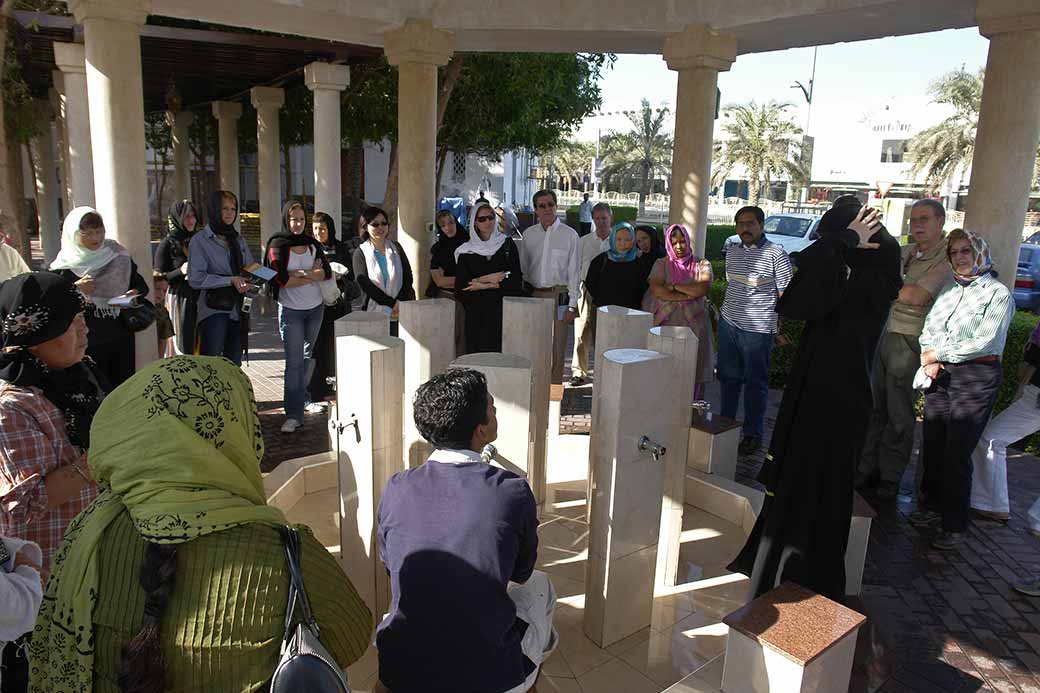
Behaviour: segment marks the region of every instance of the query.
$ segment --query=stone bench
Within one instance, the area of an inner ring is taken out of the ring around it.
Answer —
[[[722,619],[729,628],[726,646],[722,684],[722,691],[745,693],[845,693],[848,689],[858,630],[867,621],[864,615],[788,581]]]
[[[709,412],[705,413],[694,410],[691,417],[687,458],[687,468],[735,480],[741,425],[741,421]]]

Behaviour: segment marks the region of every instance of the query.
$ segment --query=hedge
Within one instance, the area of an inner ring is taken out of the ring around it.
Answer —
[[[1018,370],[1021,363],[1025,345],[1040,319],[1038,315],[1025,311],[1017,311],[1009,328],[1002,358],[1003,378],[997,399],[994,415],[1008,407],[1014,400],[1018,390]],[[780,389],[785,387],[797,353],[798,343],[805,325],[802,321],[783,320],[780,333],[788,338],[789,344],[775,346],[772,353],[769,383],[771,388]],[[720,271],[718,266],[724,263],[713,263],[716,278],[709,292],[709,299],[716,308],[721,307],[727,284],[724,273]],[[1030,454],[1040,455],[1040,433],[1036,433],[1023,440],[1021,445],[1014,446]],[[917,405],[918,414],[922,411],[923,402],[922,396]]]

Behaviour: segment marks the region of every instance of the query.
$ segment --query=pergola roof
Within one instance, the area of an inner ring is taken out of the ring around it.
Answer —
[[[457,51],[661,53],[666,35],[681,31],[690,23],[702,23],[737,35],[738,53],[743,54],[975,26],[975,0],[642,0],[636,3],[631,0],[528,0],[524,2],[470,0],[250,0],[245,12],[242,3],[216,0],[151,0],[152,13],[272,31],[293,27],[294,33],[377,47],[383,45],[384,32],[402,26],[407,18],[428,19],[438,28],[454,32]],[[1026,4],[1035,0],[1009,0]]]
[[[227,31],[148,24],[142,28],[142,68],[144,76],[144,106],[146,111],[164,110],[170,86],[174,84],[185,108],[240,96],[255,86],[279,86],[283,83],[303,80],[299,75],[305,65],[316,60],[345,63],[378,56],[382,51],[375,48],[319,39],[311,39],[237,31]],[[52,43],[80,41],[82,28],[70,17],[17,11],[14,15],[20,26],[15,41],[25,41],[28,59],[24,67],[26,79],[35,95],[44,97],[52,83],[52,70],[56,69]]]

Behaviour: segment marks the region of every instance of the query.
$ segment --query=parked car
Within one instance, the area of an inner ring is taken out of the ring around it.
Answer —
[[[818,238],[817,229],[822,216],[809,214],[785,213],[771,215],[765,219],[763,231],[768,240],[780,246],[789,254],[803,250]],[[740,243],[739,235],[734,234],[727,239],[727,243]]]
[[[1040,246],[1034,242],[1028,242],[1021,245],[1013,293],[1017,309],[1040,312]],[[1034,241],[1031,237],[1028,241]]]

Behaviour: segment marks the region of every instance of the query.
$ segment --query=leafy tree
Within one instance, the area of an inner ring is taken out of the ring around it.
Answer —
[[[735,166],[742,165],[747,173],[749,184],[749,204],[757,204],[764,184],[767,190],[771,181],[785,174],[794,185],[805,185],[811,176],[807,163],[801,157],[801,129],[793,123],[787,113],[793,104],[772,101],[762,104],[751,103],[727,106],[723,111],[726,121],[722,128],[728,139],[716,144],[712,168],[712,185],[716,186],[724,183]]]
[[[575,179],[581,181],[585,173],[591,169],[592,161],[595,155],[595,147],[593,143],[568,141],[544,153],[543,158],[547,161],[547,166],[553,174],[558,173],[563,175],[568,190]]]
[[[912,163],[911,175],[915,177],[922,171],[926,173],[925,183],[933,192],[949,183],[954,190],[959,189],[971,166],[979,117],[984,79],[984,68],[972,74],[962,68],[945,74],[931,83],[929,90],[934,102],[950,106],[955,112],[941,122],[914,135],[908,143],[907,159]],[[1040,183],[1040,147],[1034,167],[1032,186],[1036,188]]]
[[[166,121],[165,113],[159,112],[145,113],[145,139],[147,144],[153,151],[153,163],[155,176],[156,194],[156,209],[161,228],[165,210],[163,203],[163,195],[166,182],[166,171],[172,152],[172,131]]]
[[[638,214],[643,216],[645,209],[645,200],[650,191],[651,182],[659,178],[667,179],[670,174],[673,144],[672,136],[663,127],[670,111],[666,108],[653,109],[647,99],[643,99],[640,110],[627,114],[633,129],[627,132],[611,132],[604,139],[601,150],[603,162],[603,178],[606,185],[621,188],[637,180],[639,193]]]

